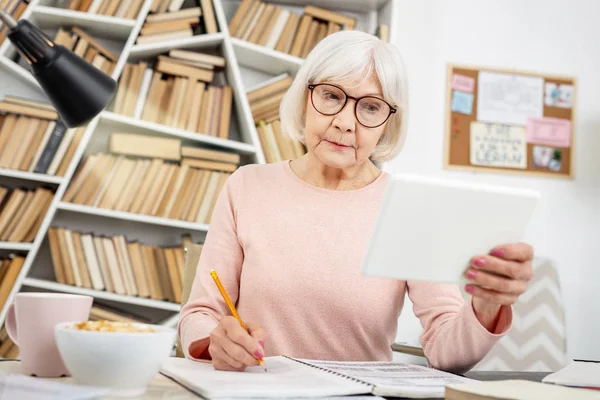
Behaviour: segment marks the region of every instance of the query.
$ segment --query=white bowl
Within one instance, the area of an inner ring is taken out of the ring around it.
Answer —
[[[144,393],[148,384],[158,372],[162,364],[170,355],[176,339],[176,333],[174,329],[158,325],[131,324],[136,327],[152,327],[156,332],[108,332],[79,330],[71,328],[78,322],[69,322],[56,325],[55,330],[57,346],[67,368],[73,377],[80,383],[85,385],[110,387],[114,389],[113,395],[130,396],[136,396]]]

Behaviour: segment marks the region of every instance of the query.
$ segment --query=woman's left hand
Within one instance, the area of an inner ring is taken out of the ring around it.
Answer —
[[[466,278],[470,281],[464,289],[473,296],[473,308],[478,319],[488,330],[493,331],[501,305],[509,306],[515,303],[521,294],[526,291],[528,282],[533,278],[532,260],[533,256],[533,248],[529,245],[522,243],[499,246],[492,250],[490,254],[473,257],[469,267],[465,273]]]

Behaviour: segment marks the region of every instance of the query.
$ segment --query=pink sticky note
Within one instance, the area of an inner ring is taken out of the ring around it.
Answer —
[[[471,93],[474,89],[475,82],[474,78],[473,78],[458,74],[454,74],[452,82],[452,88],[457,90]]]
[[[571,131],[572,124],[569,120],[546,117],[533,117],[528,119],[527,124],[526,138],[528,143],[553,146],[558,147],[570,147]]]

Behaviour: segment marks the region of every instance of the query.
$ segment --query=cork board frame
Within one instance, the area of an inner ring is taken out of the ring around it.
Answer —
[[[574,179],[574,155],[573,151],[575,143],[576,80],[572,77],[540,74],[539,73],[500,69],[449,64],[447,70],[445,114],[444,159],[444,168],[450,170],[458,170],[470,172],[483,172],[567,179]],[[478,121],[477,117],[478,77],[480,71],[514,75],[526,77],[538,77],[544,79],[544,84],[549,83],[571,85],[573,89],[570,108],[564,108],[553,106],[548,106],[543,100],[543,117],[547,117],[568,120],[571,124],[570,147],[549,146],[560,152],[560,167],[551,169],[534,165],[533,151],[536,144],[526,143],[526,168],[503,167],[472,165],[470,158],[470,139],[471,122]],[[472,111],[470,115],[452,111],[453,90],[453,81],[454,73],[474,79]]]

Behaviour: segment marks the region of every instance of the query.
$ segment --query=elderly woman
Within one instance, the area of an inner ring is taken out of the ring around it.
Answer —
[[[436,368],[458,372],[467,370],[477,363],[511,326],[512,305],[525,290],[527,282],[532,276],[532,248],[524,244],[505,244],[491,250],[489,254],[475,255],[464,275],[471,281],[466,287],[471,300],[465,303],[457,285],[366,278],[360,274],[360,266],[389,176],[378,168],[376,163],[392,159],[400,151],[406,135],[407,93],[404,67],[397,48],[370,35],[356,31],[343,31],[327,37],[314,48],[299,71],[281,104],[280,114],[283,131],[306,144],[307,153],[300,158],[266,165],[249,165],[239,168],[226,182],[217,202],[198,266],[189,301],[182,309],[178,330],[186,358],[211,361],[216,369],[241,371],[257,364],[256,358],[277,355],[314,359],[345,360],[392,360],[391,348],[406,292],[414,304],[414,312],[425,329],[420,340],[430,364]],[[247,333],[232,316],[208,272],[215,268],[243,320],[247,322]]]

